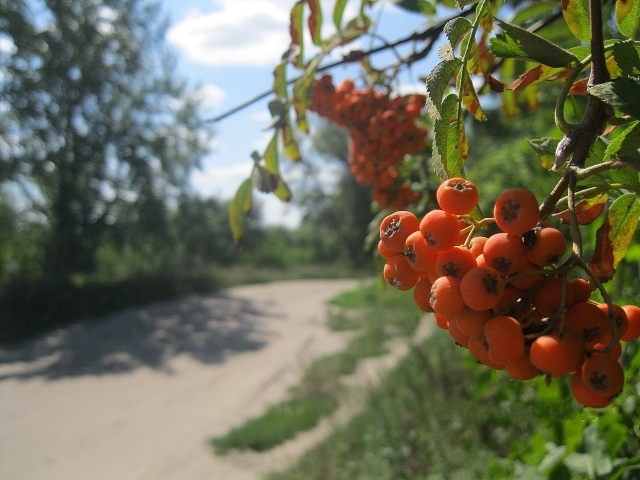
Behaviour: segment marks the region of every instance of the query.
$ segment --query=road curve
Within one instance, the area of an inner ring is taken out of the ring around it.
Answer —
[[[340,292],[357,286],[357,280],[313,280],[245,286],[206,296],[195,296],[124,312],[98,321],[72,325],[0,353],[0,479],[26,480],[255,480],[259,476],[248,466],[212,455],[206,443],[209,437],[223,434],[283,398],[313,358],[345,348],[345,338],[324,328],[327,300]]]

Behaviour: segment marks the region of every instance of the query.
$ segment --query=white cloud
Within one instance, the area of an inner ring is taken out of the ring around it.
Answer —
[[[170,29],[167,36],[168,41],[178,46],[192,60],[201,64],[213,66],[222,66],[239,65],[256,66],[275,65],[289,44],[289,9],[294,3],[290,0],[217,0],[213,3],[218,7],[215,11],[197,16],[190,16]]]
[[[222,101],[228,95],[225,91],[218,86],[214,84],[206,84],[208,85],[203,85],[196,91],[196,97],[200,100],[202,109],[206,110],[213,109],[219,106]]]
[[[199,170],[194,170],[191,175],[191,184],[198,192],[205,196],[215,196],[224,199],[228,199],[232,198],[240,184],[251,174],[253,163],[250,159],[248,161],[232,165],[220,165],[212,163],[205,164],[203,168]]]

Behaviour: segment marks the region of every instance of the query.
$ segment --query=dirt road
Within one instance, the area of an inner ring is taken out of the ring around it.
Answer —
[[[355,287],[358,281],[333,280],[289,282],[240,287],[210,296],[197,296],[122,313],[97,322],[69,326],[10,350],[0,351],[0,480],[255,480],[257,476],[250,466],[212,455],[206,442],[209,437],[223,434],[229,429],[262,412],[266,406],[284,398],[288,388],[296,383],[305,367],[313,358],[344,348],[345,338],[324,328],[326,301],[338,292]]]

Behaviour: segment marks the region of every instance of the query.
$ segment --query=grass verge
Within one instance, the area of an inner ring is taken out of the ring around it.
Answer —
[[[249,420],[224,436],[211,439],[210,443],[216,454],[223,454],[233,449],[244,450],[265,451],[294,437],[297,433],[313,428],[322,418],[336,411],[344,391],[340,381],[342,376],[353,373],[361,359],[386,354],[385,342],[393,336],[408,336],[414,332],[421,317],[411,297],[390,288],[379,289],[377,285],[369,282],[352,291],[342,293],[330,301],[332,308],[328,323],[329,327],[337,331],[351,330],[355,333],[346,350],[317,359],[308,367],[299,384],[290,391],[287,399],[269,408],[263,415]]]

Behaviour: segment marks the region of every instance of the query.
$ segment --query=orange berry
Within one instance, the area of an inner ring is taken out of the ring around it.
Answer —
[[[448,329],[450,335],[458,345],[468,348],[470,337],[469,337],[461,332],[455,322],[451,321],[448,324]]]
[[[426,312],[432,312],[433,310],[430,304],[430,297],[431,289],[432,285],[428,278],[420,278],[415,287],[413,291],[414,301],[418,307],[422,310]]]
[[[484,332],[483,327],[488,320],[492,318],[492,314],[489,310],[479,311],[473,310],[467,307],[465,307],[462,311],[452,317],[451,321],[455,322],[459,330],[464,334],[470,337],[481,337]]]
[[[525,244],[528,249],[528,258],[534,264],[540,266],[548,266],[556,263],[565,255],[567,242],[563,234],[559,230],[552,227],[544,227],[535,230],[530,234],[525,235]]]
[[[484,246],[484,257],[487,264],[499,272],[502,276],[507,276],[515,273],[522,268],[527,260],[527,251],[520,236],[504,233],[499,233],[489,237]]]
[[[477,267],[466,273],[460,282],[460,291],[465,304],[470,308],[474,310],[488,310],[492,308],[499,302],[504,290],[504,286],[501,278],[498,272],[491,268],[485,267]]]
[[[523,381],[532,379],[540,375],[540,371],[531,363],[528,353],[524,353],[520,358],[512,362],[506,364],[505,369],[509,376],[515,380]]]
[[[558,333],[553,333],[541,336],[535,339],[530,348],[530,359],[532,364],[541,371],[554,377],[558,377],[576,371],[581,367],[584,357],[584,344],[578,334],[566,328],[562,337]]]
[[[439,276],[450,276],[460,280],[470,270],[477,267],[476,259],[470,251],[464,247],[457,246],[447,250],[443,251],[438,254],[435,263],[435,267],[436,271]]]
[[[417,218],[413,213],[406,211],[397,211],[384,218],[380,226],[380,240],[390,249],[400,252],[404,252],[405,242],[408,236],[419,229],[420,223]]]
[[[398,251],[392,250],[387,247],[381,239],[378,243],[378,251],[381,256],[387,260],[395,256],[401,255],[403,253]]]
[[[535,196],[531,191],[521,188],[514,188],[503,192],[498,198],[494,206],[494,217],[499,228],[505,232],[516,235],[521,235],[535,227],[539,220],[538,202]]]
[[[403,255],[398,255],[387,260],[383,270],[383,275],[385,279],[390,285],[399,290],[404,291],[411,289],[417,284],[419,277],[419,273],[415,272]]]
[[[506,364],[514,361],[518,359],[524,354],[525,340],[523,332],[520,324],[515,318],[508,316],[497,316],[487,321],[484,326],[484,340],[488,348],[488,352],[491,359],[497,363]]]
[[[578,303],[574,304],[567,309],[565,313],[565,327],[576,331],[581,337],[585,343],[586,348],[592,348],[596,343],[604,341],[605,337],[611,338],[611,329],[607,315],[595,304],[587,302],[583,303]]]
[[[601,395],[587,387],[582,378],[582,373],[579,369],[572,376],[570,384],[570,389],[572,394],[577,402],[586,407],[597,408],[602,408],[610,404],[613,399]]]
[[[629,323],[627,315],[624,309],[620,306],[616,304],[612,304],[613,310],[613,315],[617,328],[617,339],[619,339],[625,334],[629,327]],[[604,338],[602,339],[602,343],[608,344],[612,338],[611,320],[609,320],[609,311],[607,303],[600,303],[596,306],[603,311],[607,317],[609,328],[606,332]]]
[[[441,251],[453,248],[456,244],[460,235],[458,220],[456,216],[442,210],[432,210],[426,214],[420,222],[419,228],[426,240],[428,245],[435,250]]]
[[[430,294],[430,304],[434,311],[448,317],[450,317],[460,312],[464,308],[464,304],[460,290],[460,282],[452,277],[444,276],[438,278],[433,282]]]
[[[471,355],[477,359],[480,363],[489,367],[497,370],[501,370],[505,369],[505,365],[501,363],[494,361],[490,356],[487,347],[486,343],[482,337],[470,337],[468,343],[468,348]]]
[[[561,277],[554,277],[548,279],[536,292],[532,298],[532,305],[543,314],[547,316],[552,316],[558,309],[562,303],[563,281]],[[565,299],[565,307],[572,304],[574,295],[572,285],[568,283],[566,284]]]
[[[590,299],[592,291],[592,286],[585,280],[581,278],[574,278],[568,281],[573,286],[575,294],[574,303],[579,303],[586,302]]]
[[[469,249],[474,256],[474,257],[478,257],[480,255],[484,253],[484,246],[488,238],[486,237],[475,237],[471,239],[469,245]]]
[[[633,305],[625,305],[621,306],[627,315],[628,323],[629,325],[627,330],[624,335],[620,336],[620,340],[627,342],[635,341],[640,337],[640,307]]]
[[[477,204],[479,195],[477,187],[471,182],[462,178],[451,178],[443,182],[438,188],[436,192],[436,199],[441,209],[450,213],[457,215],[464,215],[469,213]]]
[[[440,314],[436,313],[434,313],[434,317],[436,324],[439,328],[448,330],[449,328],[449,323],[448,319],[444,316]]]
[[[435,270],[435,264],[439,253],[428,246],[424,237],[419,231],[415,231],[406,238],[404,250],[404,254],[412,268],[418,272],[429,272]]]
[[[617,395],[622,391],[624,384],[624,371],[620,363],[604,353],[595,353],[585,360],[581,368],[582,380],[587,387],[600,395],[610,398]]]
[[[620,341],[616,341],[613,347],[610,354],[609,354],[611,358],[615,360],[619,360],[622,355],[622,345]],[[609,347],[609,342],[605,343],[600,343],[594,344],[593,349],[597,351],[600,350],[605,350]]]
[[[496,314],[501,315],[507,315],[511,313],[519,302],[523,295],[524,291],[514,287],[510,284],[507,284],[499,301],[492,309]]]
[[[509,277],[509,284],[513,285],[513,286],[522,290],[529,290],[531,289],[540,282],[546,272],[536,265],[530,262],[526,262],[519,270]]]

